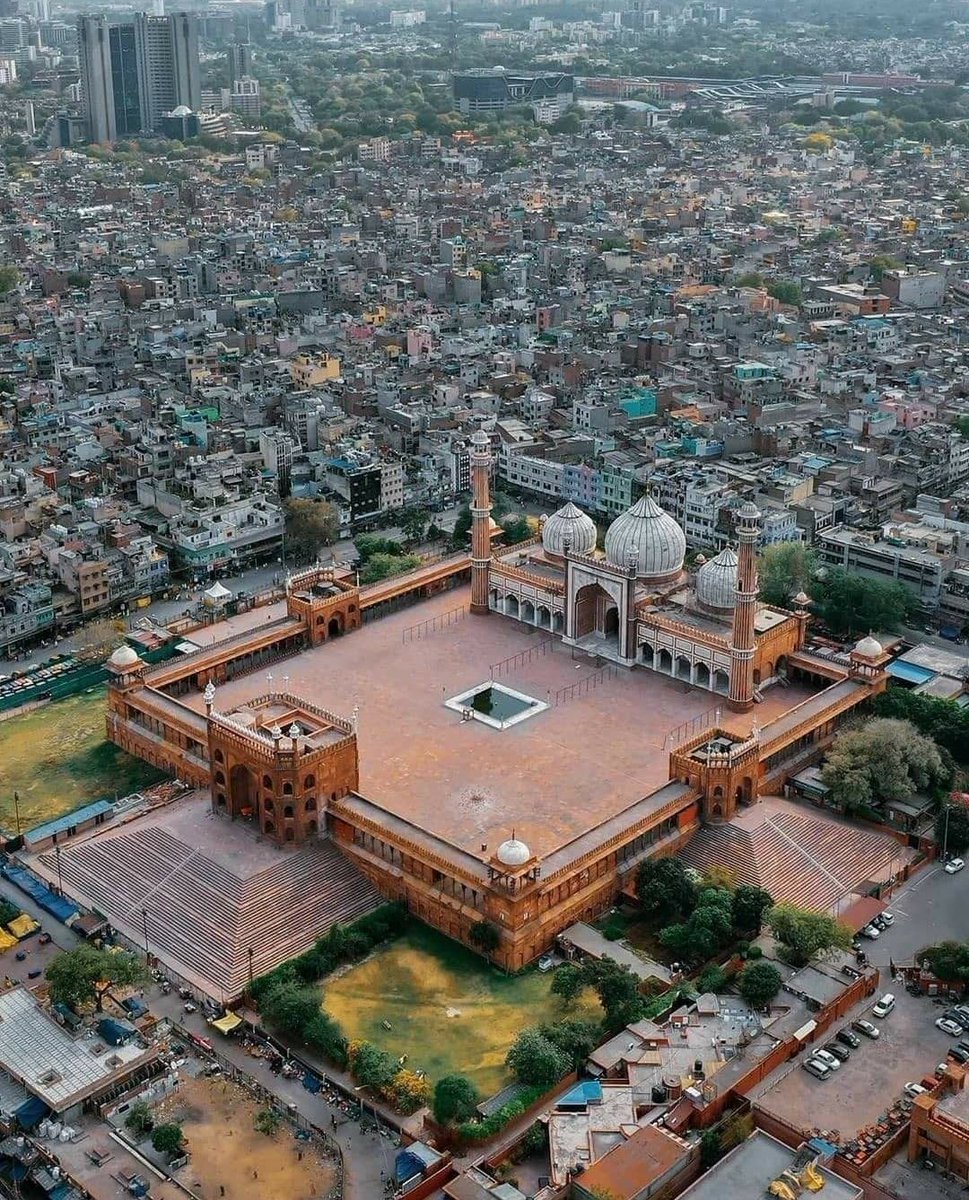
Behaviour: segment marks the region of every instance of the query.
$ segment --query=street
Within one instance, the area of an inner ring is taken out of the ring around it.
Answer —
[[[882,933],[877,941],[864,943],[871,962],[887,975],[890,959],[898,963],[909,963],[922,947],[946,940],[969,940],[969,870],[951,876],[946,874],[939,863],[932,863],[924,868],[889,900],[889,908],[896,918],[894,925]]]

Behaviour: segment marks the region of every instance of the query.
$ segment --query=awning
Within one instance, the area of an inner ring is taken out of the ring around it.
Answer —
[[[17,917],[8,923],[6,928],[18,941],[36,932],[41,926],[26,913],[22,913]]]
[[[243,1023],[241,1018],[236,1013],[228,1012],[224,1017],[210,1022],[213,1028],[225,1035],[229,1035]]]
[[[51,1112],[50,1108],[40,1098],[32,1097],[17,1108],[14,1113],[15,1118],[22,1129],[29,1130],[33,1128]]]

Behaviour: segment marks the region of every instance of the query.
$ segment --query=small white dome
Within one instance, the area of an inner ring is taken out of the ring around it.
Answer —
[[[499,862],[506,866],[521,866],[528,862],[531,857],[531,853],[527,845],[516,838],[512,838],[505,841],[499,846],[496,855]]]
[[[113,652],[108,660],[109,665],[116,668],[124,668],[129,667],[140,662],[139,654],[128,644],[123,644]]]
[[[875,659],[881,657],[884,652],[881,643],[876,639],[869,635],[860,640],[855,646],[853,653],[865,658]]]
[[[696,574],[696,593],[698,602],[704,607],[723,610],[735,608],[738,562],[737,556],[733,548],[727,547],[713,559],[705,563]]]
[[[597,531],[594,521],[574,504],[570,501],[557,511],[544,522],[542,529],[542,544],[546,553],[560,557],[564,556],[567,543],[571,553],[590,554],[596,549]]]
[[[637,577],[644,580],[657,580],[676,575],[682,568],[686,550],[685,534],[674,518],[658,505],[650,495],[646,495],[611,524],[605,538],[605,552],[607,560],[615,566],[626,567],[635,564]]]

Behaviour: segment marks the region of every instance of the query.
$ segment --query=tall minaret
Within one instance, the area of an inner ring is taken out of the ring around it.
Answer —
[[[491,555],[491,540],[490,517],[491,512],[490,487],[490,474],[492,459],[489,436],[480,427],[472,437],[470,457],[472,488],[471,602],[471,613],[484,614],[489,611],[489,567]]]
[[[759,589],[757,563],[757,547],[760,536],[760,513],[755,504],[749,501],[740,508],[737,525],[739,546],[736,594],[730,651],[731,661],[728,702],[731,709],[741,711],[749,709],[754,703],[753,662],[756,644],[755,633],[755,621]]]

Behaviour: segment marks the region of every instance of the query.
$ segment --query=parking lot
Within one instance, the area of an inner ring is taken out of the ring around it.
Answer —
[[[782,1119],[803,1128],[807,1113],[813,1127],[822,1112],[831,1114],[829,1128],[837,1128],[845,1140],[880,1117],[902,1093],[905,1083],[933,1076],[936,1065],[945,1060],[948,1048],[960,1039],[941,1032],[933,1023],[945,1010],[927,998],[909,996],[901,980],[891,981],[889,962],[908,963],[918,949],[934,941],[969,938],[969,870],[955,876],[946,876],[939,866],[932,866],[896,894],[889,903],[896,922],[875,941],[863,942],[871,961],[882,972],[878,993],[832,1029],[824,1041],[832,1040],[836,1031],[863,1016],[879,1028],[881,1036],[876,1042],[863,1037],[850,1059],[826,1080],[816,1079],[800,1067],[823,1042],[812,1046],[793,1061],[792,1068],[776,1082],[766,1081],[755,1096],[759,1103]],[[886,990],[896,996],[895,1010],[881,1021],[870,1014],[876,998]]]

